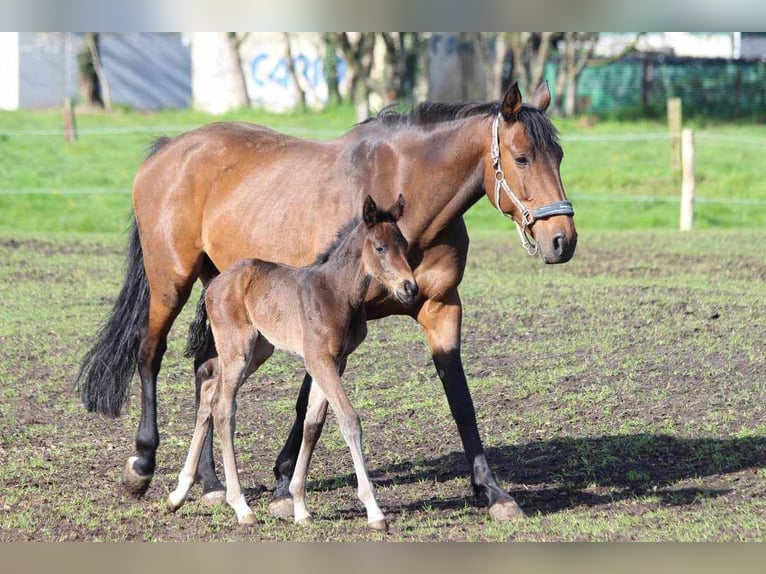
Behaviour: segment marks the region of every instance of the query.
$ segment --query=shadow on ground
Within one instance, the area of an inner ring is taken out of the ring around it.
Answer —
[[[677,438],[666,434],[640,434],[585,438],[568,437],[489,449],[487,455],[499,481],[511,487],[510,492],[526,512],[546,514],[580,506],[597,506],[643,496],[657,497],[664,505],[685,505],[706,498],[732,493],[732,482],[723,476],[749,469],[755,470],[766,467],[766,437],[725,438]],[[457,478],[468,478],[468,467],[463,453],[457,451],[440,457],[420,459],[370,469],[370,474],[377,485],[399,485],[447,481]],[[424,505],[443,510],[463,508],[468,503],[478,507],[487,503],[483,497],[455,497],[441,498],[429,496],[425,485],[424,492],[416,502],[389,509],[394,511],[422,509]],[[354,474],[309,483],[311,490],[330,490],[355,484]],[[699,479],[690,485],[687,481]]]

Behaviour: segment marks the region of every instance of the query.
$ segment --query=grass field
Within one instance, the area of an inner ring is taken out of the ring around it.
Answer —
[[[530,517],[511,523],[493,523],[471,491],[459,438],[418,327],[402,317],[371,323],[369,339],[352,358],[344,382],[364,424],[366,458],[392,529],[388,535],[367,533],[347,450],[331,415],[311,467],[308,502],[316,523],[303,529],[267,516],[272,464],[288,429],[301,370],[295,358],[276,356],[241,390],[237,434],[243,485],[260,522],[254,528],[240,528],[229,508],[204,506],[195,489],[192,500],[175,516],[165,513],[164,501],[182,464],[192,431],[193,395],[190,366],[181,354],[192,307],[185,309],[173,330],[158,389],[161,438],[157,472],[146,498],[137,503],[122,493],[118,482],[124,460],[132,453],[140,400],[136,385],[128,414],[116,421],[86,414],[72,388],[79,362],[120,288],[131,179],[149,140],[169,126],[193,126],[211,119],[196,113],[82,115],[80,142],[66,147],[59,137],[29,134],[59,129],[60,116],[50,113],[0,114],[0,402],[0,540],[766,540],[766,356],[763,341],[766,319],[765,176],[757,143],[744,148],[739,140],[764,141],[765,126],[699,125],[698,190],[698,229],[677,233],[677,186],[668,170],[668,140],[610,141],[619,134],[656,134],[663,126],[646,122],[583,127],[577,122],[559,122],[566,155],[562,175],[576,209],[580,241],[575,259],[563,266],[546,267],[524,255],[514,231],[482,201],[468,213],[473,245],[461,293],[466,307],[463,356],[491,466]],[[275,117],[248,112],[233,117],[278,125],[299,135],[332,136],[351,125],[351,112],[339,108],[326,114]]]
[[[61,118],[58,112],[0,112],[0,231],[46,231],[113,232],[123,231],[130,205],[129,193],[133,176],[153,138],[164,133],[171,135],[217,118],[190,111],[149,114],[118,112],[111,114],[83,114],[77,119],[81,137],[75,145],[64,145],[60,130]],[[679,216],[680,176],[670,170],[670,146],[665,125],[654,122],[598,122],[593,126],[574,120],[556,120],[566,150],[561,177],[577,211],[578,229],[677,229]],[[766,226],[766,173],[761,156],[766,142],[766,125],[709,124],[695,126],[697,135],[697,195],[696,226],[702,228]],[[274,115],[248,110],[224,116],[228,120],[245,120],[269,125],[298,136],[325,139],[339,135],[353,126],[353,111],[338,107],[327,112],[302,115]],[[486,200],[470,211],[467,220],[476,229],[507,229],[505,222],[500,221]]]

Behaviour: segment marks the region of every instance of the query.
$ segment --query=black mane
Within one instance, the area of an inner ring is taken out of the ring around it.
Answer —
[[[386,127],[397,128],[412,126],[428,129],[442,123],[479,115],[492,116],[497,115],[500,111],[502,104],[498,101],[486,103],[444,103],[424,102],[413,107],[408,111],[403,113],[396,110],[396,104],[387,107],[380,111],[377,115],[366,120],[359,125],[375,123]],[[517,116],[517,120],[523,124],[534,148],[545,151],[560,150],[558,133],[547,115],[543,112],[531,105],[523,104]]]
[[[361,217],[356,217],[344,225],[337,233],[331,244],[317,256],[312,265],[321,265],[327,262],[331,254],[336,250],[346,237],[361,221]]]

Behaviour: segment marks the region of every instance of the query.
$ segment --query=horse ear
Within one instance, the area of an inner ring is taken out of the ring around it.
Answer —
[[[365,200],[363,210],[363,219],[367,227],[372,227],[376,223],[377,219],[377,206],[376,204],[370,195],[368,195]]]
[[[538,87],[535,94],[534,99],[533,105],[539,109],[540,111],[545,112],[549,106],[551,101],[551,96],[547,81],[544,80]]]
[[[399,193],[397,200],[391,207],[388,211],[391,215],[395,221],[397,221],[402,217],[404,208],[405,202],[403,195]]]
[[[506,92],[503,99],[501,111],[502,116],[505,121],[510,122],[515,120],[517,115],[521,108],[522,104],[522,97],[516,81]]]

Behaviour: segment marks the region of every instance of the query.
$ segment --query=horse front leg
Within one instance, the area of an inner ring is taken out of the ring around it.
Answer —
[[[490,516],[497,520],[507,520],[525,514],[509,494],[499,486],[488,464],[477,426],[475,411],[465,375],[460,354],[462,311],[462,305],[457,290],[452,290],[438,300],[427,300],[417,314],[417,320],[424,329],[437,373],[442,383],[453,418],[457,424],[458,430],[471,471],[471,481],[475,490],[484,493],[488,500]]]

